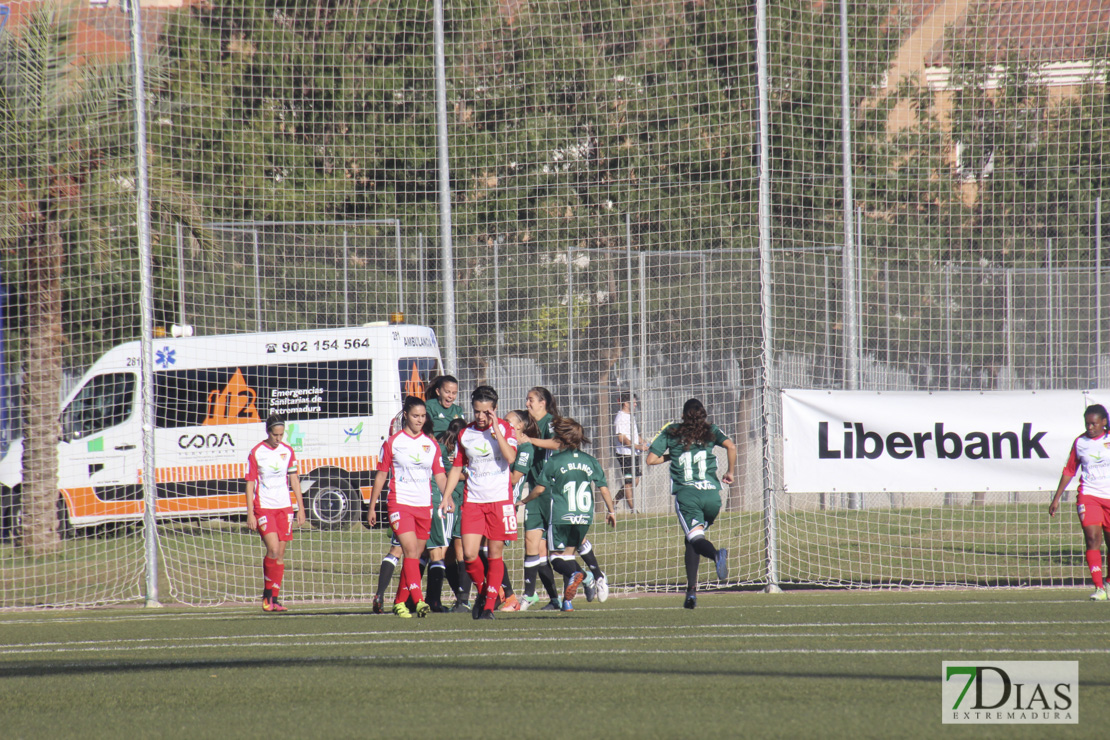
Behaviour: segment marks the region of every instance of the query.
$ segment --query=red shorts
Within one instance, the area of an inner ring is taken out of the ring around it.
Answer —
[[[498,541],[515,541],[517,537],[517,527],[516,506],[510,499],[502,502],[483,503],[464,501],[461,508],[461,532],[464,536],[468,534],[480,534],[489,540]]]
[[[266,534],[277,533],[279,541],[287,542],[293,540],[292,527],[293,507],[274,509],[263,509],[255,507],[254,512],[258,522],[258,533],[264,538]]]
[[[401,504],[389,503],[388,508],[390,526],[395,534],[414,532],[418,540],[427,540],[430,535],[432,518],[431,511],[431,506],[425,507],[419,507]]]
[[[1080,493],[1077,497],[1077,511],[1082,526],[1101,526],[1105,532],[1110,532],[1110,500]]]

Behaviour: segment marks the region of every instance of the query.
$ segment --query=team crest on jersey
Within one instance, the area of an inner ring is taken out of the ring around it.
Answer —
[[[427,453],[432,451],[431,450],[431,445],[430,445],[424,444],[426,445],[422,445],[422,450]]]

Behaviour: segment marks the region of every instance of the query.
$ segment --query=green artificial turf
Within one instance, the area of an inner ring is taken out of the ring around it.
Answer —
[[[371,614],[367,608],[301,606],[284,615],[265,614],[255,607],[75,610],[0,614],[0,724],[4,738],[113,737],[456,737],[572,738],[581,736],[655,738],[777,737],[1094,737],[1102,732],[1102,708],[1110,686],[1110,604],[1087,601],[1088,589],[701,594],[697,610],[682,610],[680,596],[614,597],[604,604],[576,601],[576,612],[499,614],[494,622],[477,622],[462,614],[433,615],[423,620]],[[941,662],[977,660],[1080,660],[1079,724],[1025,728],[1009,726],[965,727],[941,724]]]

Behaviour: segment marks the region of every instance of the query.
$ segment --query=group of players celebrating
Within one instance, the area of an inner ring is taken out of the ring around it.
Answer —
[[[587,535],[595,513],[595,493],[603,499],[608,526],[616,527],[615,506],[600,462],[581,448],[589,443],[582,425],[559,414],[554,396],[543,386],[528,391],[525,409],[498,416],[498,394],[491,386],[477,386],[470,396],[473,418],[469,423],[458,400],[458,379],[444,374],[429,384],[426,400],[412,396],[405,399],[398,429],[384,443],[367,513],[367,525],[377,525],[377,503],[388,484],[387,508],[394,541],[381,566],[372,610],[384,613],[384,595],[399,563],[402,571],[391,611],[400,618],[424,617],[433,612],[470,612],[474,619],[494,619],[494,611],[521,611],[538,605],[537,581],[544,586],[548,600],[541,610],[573,611],[573,601],[581,587],[588,601],[608,599],[609,587]],[[648,449],[647,464],[669,463],[676,512],[685,536],[687,585],[684,607],[695,608],[698,565],[702,556],[714,561],[719,580],[727,580],[727,549],[714,547],[705,534],[721,509],[720,484],[734,481],[736,445],[708,419],[704,406],[695,398],[685,403],[682,421],[666,426]],[[299,523],[303,523],[303,506],[292,449],[282,442],[283,422],[275,417],[267,421],[268,437],[250,455],[282,457],[279,466],[248,465],[248,525],[258,530],[267,546],[263,606],[266,611],[286,611],[278,600],[285,544],[291,539],[291,506],[280,512],[262,507],[262,498],[251,495],[262,482],[259,470],[275,470],[270,488],[284,488],[286,474],[299,504]],[[525,553],[523,594],[516,596],[503,561],[504,545],[518,538],[518,508],[524,506]],[[714,447],[725,448],[729,467],[719,481]],[[447,580],[456,600],[450,609],[442,603],[443,580]],[[468,602],[472,584],[478,586],[473,606]],[[422,588],[423,573],[427,572],[427,595]],[[562,589],[556,586],[555,573],[562,575]]]
[[[525,610],[537,604],[536,581],[542,582],[550,601],[543,610],[573,611],[573,599],[582,586],[588,601],[608,599],[608,585],[587,536],[593,519],[596,491],[605,503],[607,524],[616,527],[614,506],[600,462],[581,449],[588,441],[579,422],[559,415],[553,394],[539,386],[528,391],[526,409],[498,417],[498,394],[491,386],[478,386],[470,396],[474,420],[468,424],[458,398],[458,382],[453,376],[440,376],[428,387],[428,401],[410,396],[404,401],[400,428],[384,443],[366,522],[377,524],[376,505],[388,481],[388,518],[395,540],[383,561],[372,609],[383,613],[383,597],[398,563],[403,567],[392,611],[399,617],[426,617],[430,612],[469,611],[475,619],[493,619],[495,607],[505,611]],[[705,534],[721,510],[721,484],[734,482],[737,451],[733,442],[712,422],[698,398],[685,402],[681,421],[666,425],[648,448],[647,465],[669,463],[675,510],[684,534],[687,587],[683,607],[695,609],[698,568],[702,557],[713,560],[719,581],[728,580],[727,548],[716,548]],[[306,523],[294,449],[283,442],[284,420],[273,414],[266,421],[267,438],[249,452],[246,492],[249,527],[259,533],[265,545],[263,607],[266,612],[286,612],[278,597],[284,572],[284,551],[291,538],[294,513],[289,489],[297,501],[296,522]],[[1081,481],[1076,508],[1084,536],[1095,601],[1110,601],[1110,585],[1103,579],[1100,537],[1110,542],[1110,423],[1105,406],[1093,404],[1084,411],[1085,433],[1076,438],[1048,511],[1054,517],[1065,489],[1078,473]],[[517,598],[502,560],[505,544],[517,539],[519,504],[525,509],[524,593]],[[441,593],[445,578],[457,598],[452,610],[442,604]],[[728,468],[718,480],[715,447],[725,448]],[[479,586],[473,608],[468,602],[472,584]],[[564,576],[561,593],[556,587],[554,572]],[[427,569],[427,599],[420,585]]]
[[[458,398],[458,381],[452,376],[440,376],[429,385],[427,402],[411,396],[404,401],[400,429],[385,442],[367,516],[368,525],[376,524],[376,505],[388,478],[388,509],[395,542],[382,564],[374,605],[375,612],[383,611],[384,592],[391,581],[393,570],[403,559],[401,585],[394,600],[393,613],[401,617],[424,616],[431,612],[470,611],[474,619],[492,619],[496,608],[506,611],[525,610],[537,604],[536,581],[543,583],[550,602],[541,609],[573,611],[573,600],[581,586],[589,600],[608,598],[608,584],[586,536],[593,519],[595,490],[607,508],[606,522],[615,527],[614,507],[600,462],[580,449],[586,440],[580,423],[558,415],[555,400],[546,388],[533,388],[527,395],[527,408],[498,417],[498,393],[489,386],[478,386],[470,396],[474,420],[468,424]],[[518,539],[518,504],[525,507],[525,557],[524,594],[515,595],[503,561],[504,544]],[[442,604],[442,584],[446,578],[457,600],[452,610]],[[422,558],[428,573],[427,599],[419,589]],[[474,606],[468,604],[471,584],[478,585]],[[563,575],[563,589],[556,588],[554,572]],[[579,569],[576,556],[581,556],[588,569]]]

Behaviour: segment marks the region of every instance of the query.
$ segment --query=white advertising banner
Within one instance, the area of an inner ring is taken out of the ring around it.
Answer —
[[[1055,490],[1074,439],[1085,432],[1082,412],[1091,403],[1110,405],[1110,390],[1068,391],[923,392],[783,390],[782,395],[785,490],[792,492],[935,492]]]

